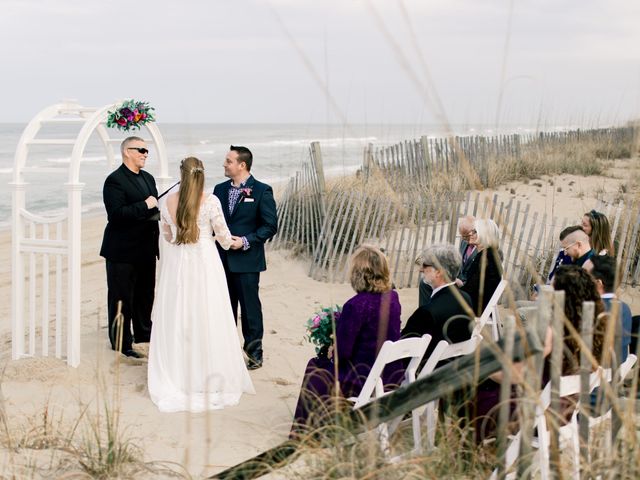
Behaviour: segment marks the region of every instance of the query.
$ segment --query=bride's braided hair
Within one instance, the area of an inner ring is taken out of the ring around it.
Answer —
[[[195,157],[187,157],[180,162],[181,179],[176,218],[177,229],[176,244],[180,244],[197,243],[199,236],[199,229],[197,222],[204,185],[204,167],[201,161]]]

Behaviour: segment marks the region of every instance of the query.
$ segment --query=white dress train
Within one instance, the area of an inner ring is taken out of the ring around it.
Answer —
[[[256,393],[245,364],[230,303],[225,274],[214,240],[218,241],[227,250],[231,243],[231,235],[225,221],[221,205],[217,197],[209,195],[201,206],[198,219],[200,234],[198,243],[175,245],[176,227],[164,203],[161,208],[162,257],[152,316],[153,324],[149,350],[148,387],[151,399],[162,412],[184,411],[199,412],[237,404],[243,393]]]

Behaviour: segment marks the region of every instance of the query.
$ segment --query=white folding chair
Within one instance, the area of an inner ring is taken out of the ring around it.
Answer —
[[[354,403],[353,408],[359,408],[375,399],[381,397],[390,392],[385,392],[382,376],[383,370],[387,364],[403,359],[411,359],[405,371],[402,386],[415,381],[417,369],[431,340],[431,335],[426,334],[421,337],[401,339],[395,342],[389,341],[384,342],[377,356],[374,364],[358,396],[348,399]],[[389,436],[387,424],[383,423],[378,428],[381,450],[386,453],[389,448]],[[419,438],[414,436],[414,442],[419,442]]]
[[[606,412],[598,416],[589,416],[589,424],[590,430],[592,429],[597,430],[599,434],[603,435],[605,440],[602,446],[604,448],[609,452],[611,451],[611,426],[612,410],[610,407]],[[633,354],[629,354],[626,359],[619,367],[612,386],[615,391],[624,381],[631,371],[637,361],[637,357]],[[611,369],[605,369],[602,381],[611,381]],[[592,437],[590,434],[590,441]]]
[[[536,456],[541,480],[546,480],[550,478],[550,434],[547,423],[547,418],[545,414],[550,405],[551,388],[549,382],[541,392],[536,408],[535,423],[538,434],[533,440],[532,446],[538,449]],[[572,460],[572,467],[571,478],[579,479],[580,457],[578,419],[579,403],[577,402],[568,422],[559,428],[559,450],[564,451],[569,450]],[[560,398],[580,394],[580,375],[560,376]],[[518,430],[517,434],[513,435],[507,449],[505,459],[505,467],[507,471],[513,466],[518,457],[522,432]],[[590,374],[589,390],[591,394],[595,388],[600,386],[601,379],[610,378],[610,371],[600,368]],[[516,478],[516,472],[511,472],[505,476],[508,480]],[[489,479],[493,480],[497,479],[497,469],[495,469]]]
[[[493,339],[496,342],[499,338],[499,329],[498,331],[499,316],[498,303],[508,283],[506,279],[502,279],[493,294],[480,317],[476,318],[476,324],[481,331],[486,325],[490,325]]]
[[[452,344],[442,340],[438,343],[420,372],[418,378],[423,378],[432,373],[438,363],[449,359],[474,353],[482,340],[482,336],[475,329],[474,332],[469,340]],[[435,442],[435,432],[437,424],[438,411],[437,406],[437,399],[412,412],[412,421],[415,446],[421,445],[421,423],[420,418],[424,416],[424,424],[426,429],[427,445],[428,450],[433,449]],[[421,453],[421,448],[416,447],[416,453]]]

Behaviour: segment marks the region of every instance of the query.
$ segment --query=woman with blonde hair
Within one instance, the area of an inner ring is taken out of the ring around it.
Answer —
[[[220,201],[213,195],[204,193],[204,165],[196,157],[187,157],[180,164],[180,192],[171,193],[161,208],[161,228],[164,244],[162,251],[161,265],[152,317],[153,321],[149,353],[148,382],[150,397],[160,410],[165,412],[186,411],[198,412],[237,404],[243,393],[255,393],[244,360],[231,307],[224,270],[215,243],[216,239],[225,250],[235,242],[226,224]]]
[[[317,414],[323,410],[322,406],[333,397],[339,396],[346,398],[358,395],[374,363],[382,344],[387,340],[395,341],[400,338],[400,315],[401,309],[397,292],[393,290],[388,260],[379,248],[368,245],[363,245],[355,251],[350,260],[350,284],[357,293],[344,304],[341,315],[336,322],[336,331],[333,352],[328,358],[312,358],[307,365],[298,402],[295,412],[292,437],[303,428],[323,422],[320,414],[315,418],[311,418],[312,412]],[[400,377],[404,367],[399,361],[385,368],[385,384],[396,383]],[[338,393],[333,388],[336,384],[335,372],[337,372]]]
[[[501,255],[499,251],[499,229],[496,223],[490,219],[477,219],[474,224],[474,229],[470,231],[468,243],[475,246],[478,251],[467,270],[467,278],[461,289],[470,295],[473,305],[473,309],[477,316],[481,315],[502,278],[503,269]]]

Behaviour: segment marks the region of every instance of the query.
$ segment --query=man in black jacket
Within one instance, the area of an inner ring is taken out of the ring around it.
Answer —
[[[116,328],[114,324],[118,301],[122,301],[123,322],[121,351],[128,356],[138,358],[139,356],[132,348],[132,342],[141,343],[149,342],[151,330],[151,314],[154,298],[156,260],[159,256],[158,245],[159,229],[157,221],[159,217],[157,198],[158,194],[153,176],[143,170],[149,152],[143,138],[131,136],[121,143],[122,165],[108,176],[103,186],[103,199],[108,217],[100,253],[106,260],[109,333],[112,349],[116,349],[118,341]]]
[[[432,338],[423,360],[425,362],[440,340],[445,340],[450,343],[456,343],[469,339],[471,335],[473,314],[469,296],[455,285],[455,279],[460,269],[461,261],[461,256],[458,250],[452,245],[441,244],[429,247],[422,253],[422,273],[426,282],[432,286],[433,290],[430,302],[418,308],[410,317],[401,333],[402,337],[417,337],[426,334],[431,334]]]
[[[218,246],[222,262],[225,270],[233,312],[237,322],[238,304],[241,310],[241,323],[244,340],[244,350],[248,357],[247,368],[252,369],[261,368],[263,361],[263,319],[259,291],[260,272],[266,271],[266,262],[264,244],[277,233],[277,212],[272,188],[268,185],[258,181],[250,173],[253,157],[249,148],[238,146],[231,146],[224,163],[225,176],[231,180],[216,185],[213,192],[220,200],[228,227],[235,240],[230,250],[226,251]]]

